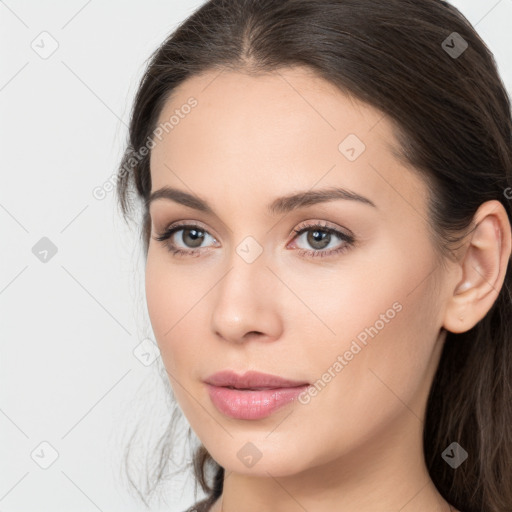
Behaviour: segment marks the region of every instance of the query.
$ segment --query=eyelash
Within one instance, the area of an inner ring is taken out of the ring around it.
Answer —
[[[355,236],[345,233],[321,223],[316,223],[309,225],[305,225],[297,229],[292,230],[295,235],[294,240],[305,232],[312,231],[319,231],[335,235],[345,243],[340,248],[327,250],[316,250],[296,249],[301,256],[312,257],[325,257],[343,253],[351,248],[355,242]],[[207,230],[198,225],[185,223],[181,224],[175,224],[166,229],[165,231],[154,238],[156,241],[163,242],[165,247],[175,256],[188,256],[193,257],[199,255],[203,248],[199,248],[188,250],[184,250],[175,246],[169,241],[173,234],[186,228],[193,229],[209,234]]]

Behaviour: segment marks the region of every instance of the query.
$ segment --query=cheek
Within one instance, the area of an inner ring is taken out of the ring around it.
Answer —
[[[438,313],[433,286],[436,273],[432,273],[434,257],[427,244],[421,251],[419,242],[413,258],[388,250],[379,252],[379,261],[351,265],[350,272],[335,274],[323,284],[322,300],[317,301],[315,311],[334,332],[320,337],[309,337],[307,351],[300,357],[307,357],[315,377],[314,396],[305,397],[301,417],[306,418],[307,429],[314,429],[319,439],[328,439],[341,450],[370,438],[401,414],[423,416],[422,399],[428,390],[434,361],[432,357],[438,332]],[[326,449],[321,455],[328,458],[332,455]],[[304,324],[312,322],[312,318],[302,320]],[[325,418],[323,422],[317,422],[315,418]],[[310,457],[316,457],[312,450]]]

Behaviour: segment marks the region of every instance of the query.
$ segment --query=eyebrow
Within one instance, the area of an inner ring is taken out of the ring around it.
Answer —
[[[339,200],[347,200],[356,201],[377,208],[375,204],[369,199],[345,188],[337,187],[300,192],[277,198],[268,205],[267,210],[270,215],[276,215],[286,213],[296,209],[310,206],[328,201]],[[153,201],[160,199],[167,199],[191,208],[204,212],[208,214],[215,215],[213,208],[204,200],[197,196],[175,188],[165,186],[151,193],[150,197],[145,202],[147,209]]]

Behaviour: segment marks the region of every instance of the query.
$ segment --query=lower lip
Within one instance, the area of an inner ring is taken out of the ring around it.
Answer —
[[[307,385],[289,388],[279,388],[263,390],[241,390],[215,386],[207,384],[208,392],[213,403],[219,411],[229,417],[237,419],[254,420],[265,418],[281,407],[295,400],[309,386]]]

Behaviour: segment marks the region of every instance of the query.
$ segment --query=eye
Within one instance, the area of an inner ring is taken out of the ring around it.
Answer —
[[[177,255],[182,255],[193,256],[200,252],[202,242],[204,241],[206,237],[211,237],[213,241],[217,241],[207,231],[200,226],[192,224],[187,224],[175,224],[164,231],[164,232],[154,239],[163,243],[172,254]],[[181,232],[181,236],[176,237],[184,244],[184,248],[180,247],[173,239],[175,234]],[[192,250],[186,248],[192,246]]]
[[[298,249],[299,254],[314,257],[321,257],[330,256],[344,252],[350,248],[355,243],[355,236],[351,233],[345,233],[326,224],[316,223],[317,224],[307,225],[294,230],[297,236],[294,239],[305,238],[306,243],[313,247],[313,250]],[[343,242],[333,249],[331,242],[337,238]],[[331,249],[323,250],[330,245]],[[307,236],[303,237],[305,233]]]
[[[301,256],[312,257],[322,257],[329,256],[341,253],[349,249],[355,243],[355,238],[352,233],[345,233],[327,224],[315,223],[308,225],[303,225],[297,229],[293,230],[296,235],[293,240],[303,237],[306,233],[305,242],[311,246],[314,250],[307,250],[299,248],[298,252]],[[198,256],[205,247],[201,247],[202,243],[209,237],[215,242],[217,242],[215,238],[209,234],[207,230],[196,224],[181,223],[172,225],[154,239],[163,243],[166,248],[174,255],[179,256]],[[336,238],[342,243],[337,247],[326,250]],[[183,245],[178,245],[174,239],[176,234],[181,232],[181,235],[176,237]]]

